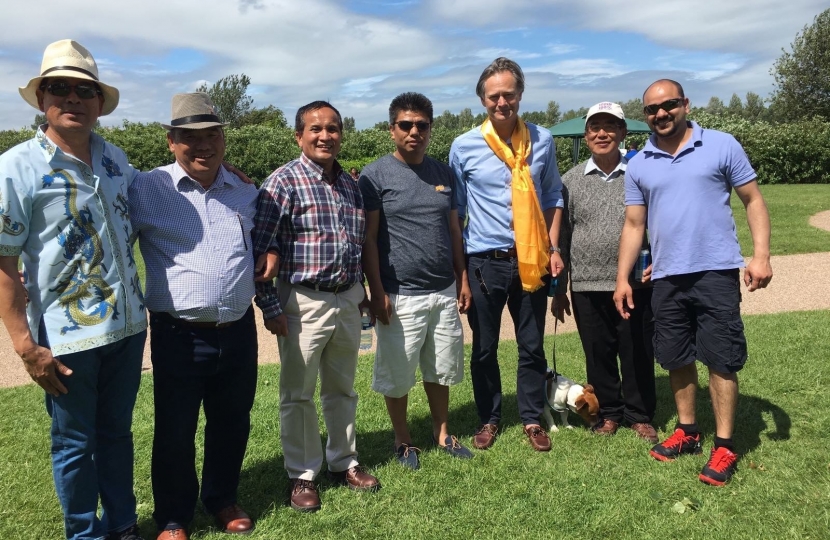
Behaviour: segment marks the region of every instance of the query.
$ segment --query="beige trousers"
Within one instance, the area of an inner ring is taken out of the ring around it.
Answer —
[[[358,464],[355,439],[355,420],[358,397],[354,389],[354,384],[361,328],[359,305],[365,295],[363,289],[359,284],[340,294],[321,292],[279,281],[280,301],[288,323],[288,337],[277,337],[281,361],[280,390],[280,429],[285,468],[290,478],[313,480],[321,470],[323,458],[317,412],[314,396],[319,372],[322,412],[327,430],[326,459],[330,471],[341,472]]]

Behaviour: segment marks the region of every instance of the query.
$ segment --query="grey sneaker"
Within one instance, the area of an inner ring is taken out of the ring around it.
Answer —
[[[395,451],[397,461],[402,465],[413,470],[417,470],[421,467],[417,453],[421,451],[420,449],[407,443],[402,443]]]
[[[436,444],[442,450],[454,457],[462,459],[470,459],[474,457],[471,451],[462,445],[460,443],[456,437],[452,435],[448,435],[444,441],[444,445],[439,444],[435,439],[433,439]]]

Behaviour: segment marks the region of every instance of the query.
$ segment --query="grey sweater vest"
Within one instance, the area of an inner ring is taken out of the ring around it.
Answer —
[[[560,246],[566,270],[559,280],[557,291],[563,294],[567,289],[568,279],[572,290],[578,292],[601,291],[615,291],[620,236],[625,219],[624,176],[620,175],[608,183],[596,174],[584,174],[586,162],[581,162],[562,176],[563,186],[564,210],[560,235]],[[636,283],[629,277],[632,286],[642,287],[642,283]],[[648,245],[644,237],[643,246]]]

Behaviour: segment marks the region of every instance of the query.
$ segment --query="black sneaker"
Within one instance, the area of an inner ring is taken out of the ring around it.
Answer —
[[[713,486],[722,486],[728,482],[737,469],[738,454],[735,453],[724,447],[718,447],[712,449],[709,460],[702,470],[699,476],[700,481]]]
[[[106,540],[143,540],[139,533],[139,528],[137,524],[133,524],[132,526],[123,531],[115,533],[111,533],[107,535]]]
[[[421,467],[417,453],[422,450],[407,443],[402,443],[395,451],[397,461],[402,465],[413,470],[417,470]]]
[[[699,433],[692,436],[685,433],[681,428],[677,428],[672,435],[662,442],[654,446],[650,451],[650,455],[656,459],[662,461],[672,461],[681,455],[687,454],[692,455],[697,455],[702,452],[701,445],[701,437]]]
[[[440,445],[437,440],[433,439],[436,445],[442,450],[454,457],[462,459],[470,459],[474,456],[469,449],[460,444],[456,437],[452,435],[448,435],[444,441],[445,445]]]

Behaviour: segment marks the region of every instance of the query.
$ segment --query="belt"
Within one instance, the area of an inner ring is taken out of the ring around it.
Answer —
[[[193,321],[177,318],[165,312],[152,312],[153,314],[166,321],[181,326],[195,328],[221,329],[229,327],[239,321],[234,321],[222,323],[206,321]]]
[[[317,291],[336,294],[346,292],[354,286],[354,283],[345,284],[333,286],[322,286],[316,283],[308,281],[304,281],[294,284],[302,287]]]
[[[471,254],[470,257],[481,257],[495,259],[508,259],[517,257],[517,253],[515,248],[510,248],[506,250],[491,250],[483,252]]]

